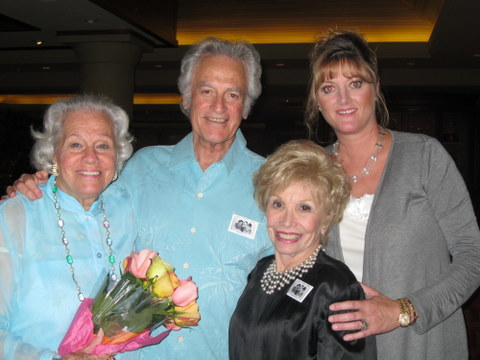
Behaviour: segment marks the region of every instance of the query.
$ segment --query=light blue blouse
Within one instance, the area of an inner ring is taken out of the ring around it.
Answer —
[[[0,358],[6,360],[17,359],[52,359],[80,303],[66,258],[65,250],[62,243],[51,191],[53,177],[47,183],[41,187],[43,195],[40,200],[30,201],[20,195],[0,204]],[[108,257],[108,248],[105,242],[105,230],[102,224],[103,219],[99,200],[94,203],[89,211],[85,211],[76,199],[59,190],[58,195],[62,209],[61,215],[65,223],[64,227],[74,262],[75,275],[84,294],[89,297],[94,296],[96,288],[106,275],[109,268]],[[103,197],[107,216],[109,221],[117,272],[123,258],[128,256],[133,247],[136,230],[130,199],[125,191],[117,185]]]
[[[153,248],[176,268],[177,275],[181,278],[192,277],[199,287],[198,302],[202,318],[198,327],[173,332],[159,345],[142,349],[140,355],[130,354],[130,359],[180,359],[185,360],[228,359],[227,343],[229,319],[245,286],[248,274],[259,259],[272,252],[271,244],[266,231],[264,216],[258,208],[253,198],[252,175],[263,161],[261,157],[248,150],[243,135],[238,131],[234,143],[221,161],[214,163],[203,173],[194,155],[192,133],[187,136],[175,146],[156,146],[140,150],[127,164],[119,180],[129,188],[135,205],[139,235],[136,249]]]

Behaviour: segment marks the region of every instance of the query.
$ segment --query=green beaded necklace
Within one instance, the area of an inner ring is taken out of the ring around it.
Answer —
[[[82,292],[78,282],[75,275],[75,269],[73,265],[73,258],[70,254],[70,250],[68,246],[69,243],[64,229],[64,221],[62,218],[60,213],[61,207],[58,201],[57,193],[58,189],[55,176],[53,183],[52,190],[54,202],[54,206],[56,210],[56,214],[58,219],[57,224],[60,230],[61,236],[61,241],[65,248],[66,260],[69,265],[72,276],[73,281],[76,287],[78,299],[82,302],[85,298],[84,294]],[[115,258],[113,254],[112,243],[109,230],[110,224],[107,219],[103,199],[101,196],[100,201],[100,206],[102,211],[103,221],[103,225],[105,229],[106,239],[105,241],[108,248],[109,255],[108,260],[110,267],[110,278],[114,281],[118,280],[114,272],[115,270],[114,266]]]

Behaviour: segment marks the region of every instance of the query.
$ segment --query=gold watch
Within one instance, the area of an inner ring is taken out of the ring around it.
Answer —
[[[412,314],[410,304],[411,304],[409,300],[405,298],[401,298],[396,300],[396,301],[400,306],[399,325],[402,327],[406,327],[412,324],[415,320],[416,316],[413,316],[414,319],[412,321]]]

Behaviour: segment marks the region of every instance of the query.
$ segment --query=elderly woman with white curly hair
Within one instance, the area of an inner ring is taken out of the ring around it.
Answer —
[[[41,185],[42,199],[33,202],[20,195],[0,204],[0,359],[46,359],[59,358],[56,351],[81,301],[91,294],[98,278],[108,271],[112,277],[118,276],[118,260],[126,257],[133,246],[135,231],[129,196],[119,187],[109,190],[107,195],[101,194],[114,179],[132,152],[132,137],[128,131],[128,118],[125,112],[106,98],[88,95],[57,101],[45,113],[43,131],[31,131],[36,141],[32,153],[32,163],[39,170],[48,170],[52,175],[47,183]],[[90,355],[91,350],[102,338],[101,333],[90,345],[77,353],[66,355],[63,359],[110,359],[111,355]]]

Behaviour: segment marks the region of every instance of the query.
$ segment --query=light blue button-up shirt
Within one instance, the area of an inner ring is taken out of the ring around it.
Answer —
[[[52,359],[71,322],[77,309],[80,304],[62,243],[51,191],[53,178],[41,187],[43,195],[40,200],[30,201],[21,195],[0,204],[0,358],[6,360],[29,359]],[[94,296],[96,289],[103,280],[110,268],[108,260],[108,247],[105,242],[106,236],[99,201],[94,202],[89,211],[85,211],[77,200],[59,190],[58,195],[65,232],[68,239],[76,277],[83,293],[87,296]],[[133,247],[136,229],[134,216],[128,194],[117,186],[104,196],[107,217],[110,222],[110,230],[117,271],[123,258],[128,256]]]
[[[228,329],[229,320],[244,287],[249,273],[259,259],[273,251],[266,231],[264,216],[253,199],[252,176],[264,159],[248,150],[243,135],[238,131],[234,142],[224,158],[202,171],[194,155],[192,133],[174,146],[158,146],[142,149],[130,160],[118,180],[129,188],[134,201],[139,235],[136,246],[137,250],[148,248],[155,250],[176,268],[177,275],[181,278],[192,276],[199,288],[198,302],[202,319],[196,328],[173,331],[161,344],[142,349],[140,353],[140,359],[177,359],[188,360],[227,359]],[[134,352],[129,358],[138,359],[138,353]]]

